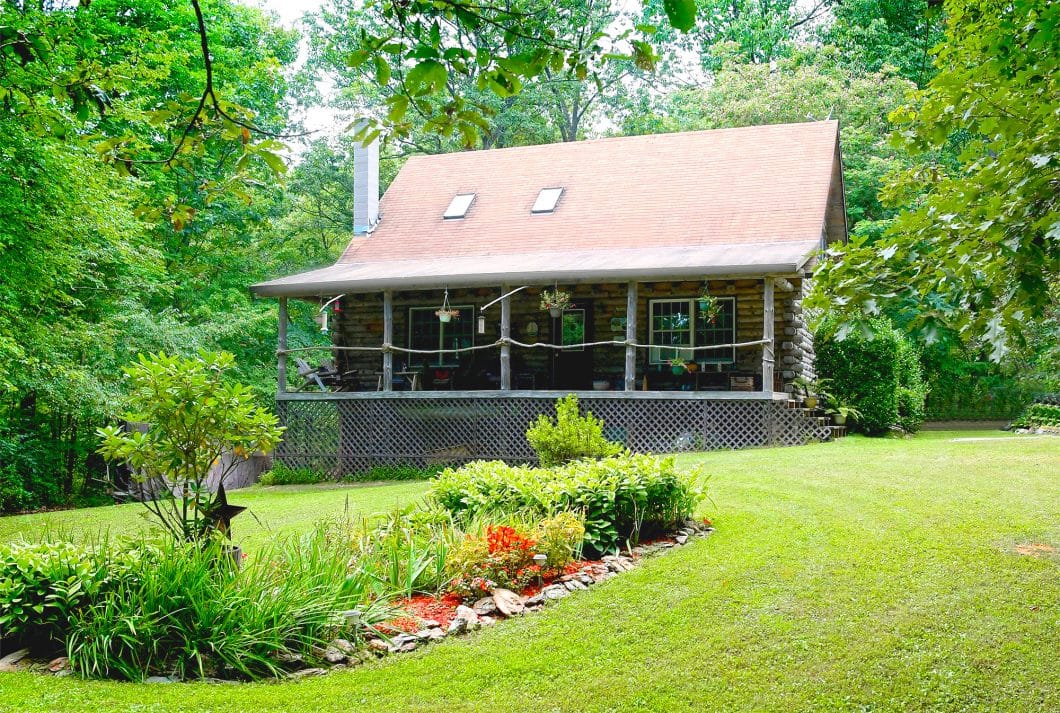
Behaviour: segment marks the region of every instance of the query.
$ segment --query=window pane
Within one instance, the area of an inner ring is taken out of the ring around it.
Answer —
[[[731,344],[736,341],[735,322],[735,298],[716,298],[720,309],[714,318],[708,319],[705,313],[697,312],[695,338],[697,346],[725,344]],[[702,350],[697,353],[696,360],[711,363],[735,363],[735,347],[715,350]]]
[[[443,215],[444,219],[456,219],[465,217],[466,214],[475,198],[476,193],[469,193],[465,194],[459,194],[454,197]]]

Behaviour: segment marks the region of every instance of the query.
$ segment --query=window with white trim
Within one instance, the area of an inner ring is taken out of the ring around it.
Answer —
[[[475,327],[475,309],[473,305],[453,305],[453,309],[459,311],[449,322],[443,323],[436,314],[437,307],[414,307],[409,309],[409,348],[423,350],[461,349],[474,345]],[[459,363],[461,354],[441,354],[408,354],[409,363],[419,365],[446,365]]]
[[[674,358],[703,363],[730,364],[735,362],[735,347],[713,350],[693,350],[692,347],[735,343],[736,330],[735,309],[735,297],[715,297],[720,309],[714,319],[708,319],[706,313],[700,311],[696,298],[649,300],[649,363],[654,364],[663,364]]]

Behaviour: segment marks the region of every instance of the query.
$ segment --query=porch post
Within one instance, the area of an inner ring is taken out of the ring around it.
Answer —
[[[637,327],[636,321],[637,317],[638,287],[636,281],[631,281],[627,284],[626,329],[626,340],[624,378],[624,391],[632,391],[636,390],[636,347],[631,344],[636,341]]]
[[[504,342],[500,348],[500,390],[508,392],[511,388],[511,378],[510,345]],[[502,285],[501,289],[504,296],[501,302],[501,338],[506,339],[510,338],[511,326],[511,309],[508,285]]]
[[[383,345],[391,345],[393,340],[393,290],[384,290],[383,295]],[[383,358],[382,391],[392,391],[393,385],[393,353],[389,351],[384,351]]]
[[[287,325],[288,321],[287,302],[287,297],[280,297],[278,311],[278,343],[277,366],[278,381],[277,384],[277,392],[281,394],[287,392]]]
[[[774,283],[772,278],[766,277],[763,282],[763,340],[767,340],[762,349],[762,391],[768,393],[773,392],[774,368]]]

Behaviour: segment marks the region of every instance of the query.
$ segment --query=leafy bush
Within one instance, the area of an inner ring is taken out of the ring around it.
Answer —
[[[585,526],[578,516],[570,512],[562,512],[552,517],[544,519],[535,527],[534,536],[537,541],[537,552],[547,556],[546,565],[549,568],[561,568],[576,559],[585,536]]]
[[[262,474],[258,482],[263,486],[310,484],[325,482],[332,480],[330,476],[321,471],[306,467],[290,467],[280,462],[276,462],[271,469]]]
[[[589,411],[583,418],[579,413],[578,399],[573,393],[558,400],[556,406],[557,414],[555,420],[541,414],[527,432],[527,439],[537,455],[542,466],[548,467],[583,458],[602,458],[620,454],[624,449],[622,445],[607,440],[603,435],[603,421],[595,417]]]
[[[924,379],[918,351],[908,339],[900,337],[897,341],[897,376],[896,402],[898,413],[897,425],[907,432],[914,433],[920,430],[925,418],[925,405],[927,393],[927,387]]]
[[[1055,427],[1060,427],[1060,405],[1044,403],[1034,403],[1027,407],[1024,411],[1011,425],[1020,428],[1036,428],[1044,426]]]
[[[455,469],[447,469],[433,484],[428,497],[453,514],[458,521],[467,522],[476,517],[519,513],[537,519],[565,512],[579,513],[584,517],[585,543],[598,553],[616,550],[626,538],[637,540],[642,529],[667,527],[691,515],[702,494],[689,476],[678,471],[672,457],[625,454],[598,460],[582,460],[551,468],[511,466],[499,461],[480,461]]]
[[[225,373],[235,367],[234,357],[228,352],[201,352],[196,358],[171,357],[161,353],[147,357],[141,355],[138,363],[125,370],[130,383],[131,411],[124,416],[127,421],[146,424],[146,430],[125,431],[116,426],[98,429],[102,441],[98,452],[109,460],[129,463],[138,482],[155,481],[161,485],[159,499],[143,502],[165,529],[178,539],[196,541],[210,536],[215,524],[208,515],[215,498],[206,482],[215,465],[227,454],[248,458],[256,451],[268,452],[276,446],[282,433],[275,416],[256,405],[250,388],[225,381]],[[217,478],[220,482],[239,462],[234,456]]]
[[[358,635],[341,612],[360,609],[359,628],[383,620],[391,612],[376,596],[371,578],[351,560],[349,550],[328,536],[326,529],[318,526],[312,533],[275,542],[238,571],[219,543],[199,544],[170,541],[159,547],[146,547],[138,565],[103,597],[76,612],[66,647],[73,667],[85,676],[114,676],[136,681],[154,673],[175,674],[182,677],[239,676],[253,679],[281,674],[282,662],[298,655],[312,662],[319,648],[338,632],[355,639]]]
[[[537,542],[525,532],[508,525],[488,525],[484,536],[471,535],[465,538],[450,556],[449,567],[455,574],[451,584],[452,591],[463,598],[474,598],[486,596],[495,588],[500,587],[518,591],[522,589],[536,576],[541,573],[541,567],[534,564],[533,559]]]
[[[836,398],[856,409],[860,414],[855,427],[869,434],[880,434],[897,425],[909,432],[918,431],[924,419],[924,403],[927,390],[923,380],[918,354],[909,341],[885,320],[871,323],[865,331],[838,332],[834,323],[826,321],[818,331],[815,340],[817,371],[830,381],[830,390]]]
[[[27,543],[18,541],[0,544],[0,630],[4,635],[47,651],[64,643],[72,622],[81,610],[92,605],[130,575],[136,562],[137,553],[111,553],[105,545],[92,547],[64,542]]]

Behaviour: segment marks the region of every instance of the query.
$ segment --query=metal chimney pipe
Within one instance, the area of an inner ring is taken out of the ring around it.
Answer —
[[[355,235],[366,235],[373,231],[379,220],[379,150],[377,137],[366,145],[359,141],[354,141],[354,197],[353,226]],[[357,123],[354,133],[359,133],[368,124],[364,119]]]

